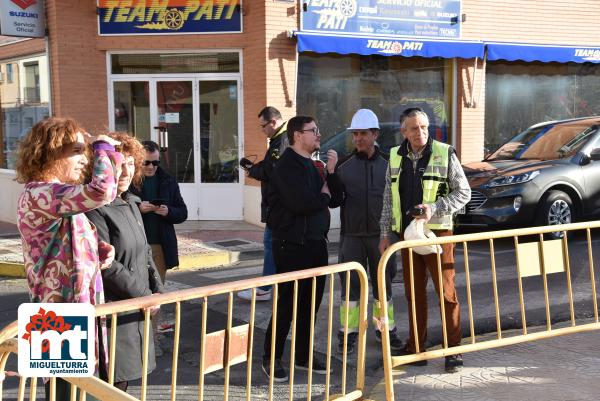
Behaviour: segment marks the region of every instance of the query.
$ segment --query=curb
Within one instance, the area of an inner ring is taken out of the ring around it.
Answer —
[[[231,252],[227,251],[218,251],[214,252],[211,252],[200,254],[183,255],[179,256],[179,263],[178,270],[204,269],[231,264],[234,258]]]
[[[26,277],[24,267],[24,265],[20,263],[0,262],[0,276],[17,277],[24,278]]]
[[[214,268],[219,266],[228,265],[237,261],[237,252],[220,251],[201,254],[183,255],[179,257],[180,264],[178,268],[179,270],[202,269]],[[23,263],[18,263],[0,262],[0,276],[11,277],[24,278],[26,277]]]

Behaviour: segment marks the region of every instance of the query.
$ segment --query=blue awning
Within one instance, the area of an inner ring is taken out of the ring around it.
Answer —
[[[299,52],[307,52],[348,54],[398,56],[411,57],[416,56],[429,58],[433,57],[452,58],[468,58],[483,57],[484,47],[483,42],[477,41],[443,40],[437,40],[413,38],[389,37],[325,35],[305,32],[297,32]]]
[[[531,44],[519,43],[486,42],[487,52],[487,60],[504,60],[511,61],[520,60],[529,62],[533,61],[548,62],[568,62],[583,63],[587,62],[600,63],[600,47],[592,46],[572,46]]]

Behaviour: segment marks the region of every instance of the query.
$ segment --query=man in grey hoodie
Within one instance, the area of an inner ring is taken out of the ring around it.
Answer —
[[[382,319],[377,281],[377,269],[381,255],[378,248],[380,232],[379,223],[382,207],[385,184],[385,176],[388,165],[388,157],[380,151],[376,143],[379,133],[379,123],[376,115],[370,109],[360,109],[354,115],[349,129],[352,133],[355,150],[336,164],[337,154],[333,149],[328,152],[328,181],[332,189],[332,207],[341,206],[341,235],[339,255],[339,263],[354,261],[362,264],[370,274],[374,300],[373,307],[373,317],[376,328],[376,339],[381,342],[381,335],[377,322]],[[338,334],[339,342],[338,353],[344,353],[344,332],[347,322],[348,332],[346,344],[348,354],[353,352],[358,334],[360,285],[357,274],[351,274],[349,304],[345,303],[346,273],[340,274],[342,286],[342,301],[340,309],[340,330]],[[391,329],[390,333],[391,349],[396,350],[402,349],[402,342],[398,336],[394,324],[391,282],[394,274],[395,258],[391,258],[386,271],[388,314]],[[342,194],[341,198],[336,198],[334,194]]]

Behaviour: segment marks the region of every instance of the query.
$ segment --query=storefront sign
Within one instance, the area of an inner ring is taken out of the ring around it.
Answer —
[[[395,37],[386,37],[329,35],[301,32],[297,32],[298,52],[305,52],[349,54],[397,56],[412,57],[416,56],[429,58],[434,57],[453,58],[458,57],[467,59],[484,56],[484,43],[479,41],[428,39],[429,40],[415,38],[403,39]]]
[[[306,5],[302,14],[301,30],[309,32],[326,32],[340,34],[351,34],[397,36],[411,36],[441,38],[460,38],[460,30],[461,0],[309,0],[300,2]]]
[[[2,0],[0,3],[0,35],[27,37],[45,37],[45,21],[43,0]]]
[[[222,33],[242,32],[241,0],[115,0],[99,0],[98,12],[99,30],[99,35],[181,34]]]

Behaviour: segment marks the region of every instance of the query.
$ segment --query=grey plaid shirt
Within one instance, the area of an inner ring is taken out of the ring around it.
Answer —
[[[471,196],[471,190],[461,165],[455,153],[452,152],[449,164],[448,174],[450,193],[447,195],[438,199],[435,203],[429,204],[432,209],[432,215],[439,216],[455,213],[467,204]],[[389,164],[386,173],[386,184],[384,192],[382,212],[380,222],[380,238],[388,238],[391,230],[392,212],[392,192],[390,168]],[[413,162],[413,168],[416,166],[418,161],[422,156],[421,152],[416,154],[410,151],[408,156]]]

